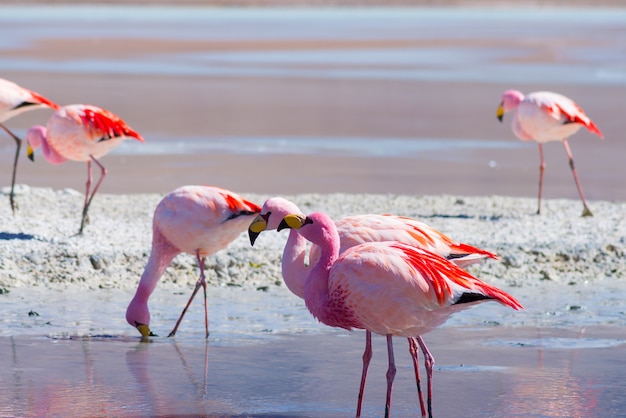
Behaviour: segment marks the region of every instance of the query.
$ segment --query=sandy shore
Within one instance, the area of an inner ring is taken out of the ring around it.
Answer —
[[[626,204],[600,201],[590,202],[595,217],[581,218],[582,205],[577,200],[545,200],[543,215],[535,215],[536,199],[527,198],[399,195],[328,194],[287,195],[306,212],[323,210],[335,218],[358,213],[392,213],[421,219],[454,238],[498,253],[503,260],[483,264],[476,272],[483,278],[519,286],[536,286],[545,281],[578,286],[590,281],[607,282],[621,279],[626,269],[625,248],[626,224],[623,219]],[[55,283],[83,285],[90,288],[107,287],[132,287],[141,273],[150,250],[152,213],[162,194],[97,195],[90,212],[92,220],[83,236],[74,236],[78,228],[83,194],[72,189],[56,190],[19,186],[17,196],[18,212],[12,215],[8,204],[0,206],[0,221],[2,225],[3,274],[0,278],[0,285],[7,287]],[[214,286],[230,284],[252,288],[273,284],[280,278],[279,261],[285,237],[275,233],[265,233],[254,248],[250,247],[245,235],[211,260],[208,268],[213,271],[209,279]],[[192,257],[180,257],[175,268],[182,271],[165,276],[164,281],[175,280],[181,284],[196,280]],[[269,196],[242,192],[244,196],[260,204]],[[5,187],[3,198],[8,199]]]

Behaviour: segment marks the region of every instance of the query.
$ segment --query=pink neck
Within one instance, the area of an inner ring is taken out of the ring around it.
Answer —
[[[291,229],[283,254],[282,265],[282,273],[284,281],[290,291],[300,298],[304,298],[304,284],[309,274],[310,268],[305,265],[306,247],[307,243],[306,239],[299,234],[297,230]]]
[[[127,309],[127,319],[130,324],[134,326],[135,321],[149,326],[150,317],[147,304],[150,296],[153,292],[159,280],[175,256],[181,252],[175,247],[155,228],[153,235],[152,250],[149,259],[140,279],[136,292]]]

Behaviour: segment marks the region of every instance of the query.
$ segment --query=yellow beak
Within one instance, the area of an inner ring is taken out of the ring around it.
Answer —
[[[34,162],[34,150],[30,144],[28,144],[27,147],[26,152],[27,156],[30,160]]]
[[[136,327],[140,333],[143,337],[155,336],[151,331],[147,325],[142,324],[138,324]]]
[[[264,216],[259,214],[251,223],[248,229],[248,233],[251,245],[253,246],[256,240],[260,233],[266,230],[267,226],[267,222]]]
[[[304,225],[306,220],[306,216],[301,214],[289,214],[284,217],[277,229],[279,231],[286,228],[296,229],[300,229]]]
[[[504,107],[502,103],[498,106],[496,113],[496,115],[499,121],[502,122],[504,113]]]

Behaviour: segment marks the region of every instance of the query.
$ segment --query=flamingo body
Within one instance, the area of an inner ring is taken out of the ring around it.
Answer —
[[[508,90],[503,93],[501,102],[496,114],[499,120],[502,121],[503,115],[508,112],[513,112],[512,130],[519,139],[525,141],[534,141],[538,143],[540,158],[540,169],[538,207],[537,213],[540,214],[545,163],[543,153],[543,144],[552,141],[561,141],[566,151],[572,172],[583,206],[583,216],[592,216],[592,212],[588,208],[582,187],[575,169],[573,157],[567,139],[583,127],[603,139],[601,131],[597,126],[574,101],[560,94],[543,90],[525,95],[517,90]]]
[[[7,128],[3,123],[7,120],[26,111],[35,109],[48,107],[54,109],[59,109],[58,105],[41,95],[33,91],[20,86],[15,83],[5,79],[0,78],[0,127],[10,136],[16,141],[16,151],[13,165],[10,198],[10,204],[13,211],[17,208],[14,199],[14,190],[17,171],[17,166],[22,140]]]
[[[83,210],[79,234],[81,234],[88,218],[88,209],[107,172],[104,166],[99,162],[99,158],[103,156],[121,144],[125,140],[134,139],[144,143],[143,137],[133,130],[119,117],[107,110],[95,106],[82,104],[66,105],[57,109],[47,122],[46,127],[40,126],[33,126],[27,132],[26,139],[29,146],[27,151],[29,158],[33,159],[35,149],[42,147],[44,157],[50,164],[60,164],[68,160],[86,162],[88,173]],[[91,190],[92,178],[91,165],[92,161],[100,167],[101,175],[93,190]]]
[[[57,110],[48,120],[45,131],[38,130],[45,135],[38,141],[34,138],[29,141],[35,144],[45,142],[54,153],[63,157],[67,160],[88,162],[93,158],[99,159],[120,145],[124,140],[133,139],[144,142],[143,138],[129,127],[126,123],[117,116],[106,110],[92,105],[67,105]],[[50,154],[44,153],[44,157],[49,158]]]
[[[278,229],[287,227],[298,230],[303,237],[320,247],[320,257],[309,273],[304,288],[305,303],[310,312],[324,324],[347,329],[359,328],[387,336],[389,367],[387,374],[387,396],[385,417],[389,415],[392,387],[396,369],[393,357],[392,336],[412,336],[425,354],[428,379],[428,412],[432,418],[432,370],[434,361],[420,335],[441,325],[453,313],[483,301],[494,300],[513,309],[522,309],[522,305],[513,297],[494,287],[482,282],[448,260],[428,251],[396,242],[377,242],[361,244],[350,248],[340,255],[339,235],[335,225],[327,215],[317,212],[306,217],[300,214],[286,215]]]
[[[149,335],[150,314],[148,308],[148,300],[168,265],[179,253],[187,253],[196,256],[200,269],[200,276],[194,292],[174,329],[170,335],[174,334],[188,306],[200,286],[206,287],[204,275],[204,258],[224,248],[246,230],[252,219],[261,210],[259,206],[230,191],[216,187],[206,186],[183,186],[166,195],[156,207],[153,218],[153,237],[151,253],[146,267],[140,279],[137,290],[127,309],[126,318],[129,324],[137,328],[144,335]],[[206,333],[208,337],[208,323]]]
[[[400,243],[386,242],[373,242],[358,245],[349,249],[342,253],[329,271],[329,293],[333,295],[332,299],[342,300],[346,310],[354,312],[354,317],[361,327],[378,334],[411,337],[427,333],[444,323],[449,316],[476,303],[490,299],[498,301],[505,305],[518,309],[522,306],[502,291],[477,279],[440,256],[427,251]],[[473,294],[474,303],[457,303],[468,294]]]

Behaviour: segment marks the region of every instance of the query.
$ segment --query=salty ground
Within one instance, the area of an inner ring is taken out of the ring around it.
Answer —
[[[116,112],[147,139],[145,144],[126,144],[101,160],[110,171],[91,209],[91,223],[82,237],[76,237],[86,171],[83,163],[48,166],[39,154],[34,164],[20,160],[17,214],[10,214],[6,187],[0,199],[0,304],[0,416],[149,416],[160,415],[344,417],[354,415],[364,335],[325,328],[313,320],[301,301],[281,285],[279,265],[285,233],[264,233],[252,249],[244,234],[226,250],[208,259],[211,338],[204,340],[201,301],[197,299],[175,339],[166,339],[198,275],[192,256],[178,256],[150,301],[154,331],[161,336],[144,343],[123,317],[150,250],[152,210],[165,193],[183,184],[212,184],[232,189],[259,203],[277,193],[293,199],[304,211],[323,210],[335,217],[358,213],[393,213],[419,218],[458,240],[497,252],[502,259],[470,268],[472,273],[518,297],[527,310],[514,313],[492,302],[460,313],[425,338],[437,360],[434,385],[435,415],[441,417],[621,417],[626,409],[624,376],[626,339],[625,182],[622,99],[626,93],[626,15],[623,9],[410,9],[359,8],[355,9],[72,6],[26,6],[22,3],[0,6],[0,74],[62,103],[92,103]],[[514,140],[508,118],[500,125],[494,115],[503,89],[555,90],[575,98],[605,133],[604,141],[582,131],[570,141],[594,217],[584,218],[561,145],[548,145],[544,213],[535,216],[538,159],[536,146]],[[415,416],[418,407],[406,342],[396,338],[397,374],[392,415]],[[382,416],[386,361],[383,338],[378,336],[365,399],[365,416]],[[30,125],[44,123],[50,111],[41,110],[16,117],[6,124],[22,136]],[[0,148],[3,184],[7,185],[14,144],[8,138]]]

